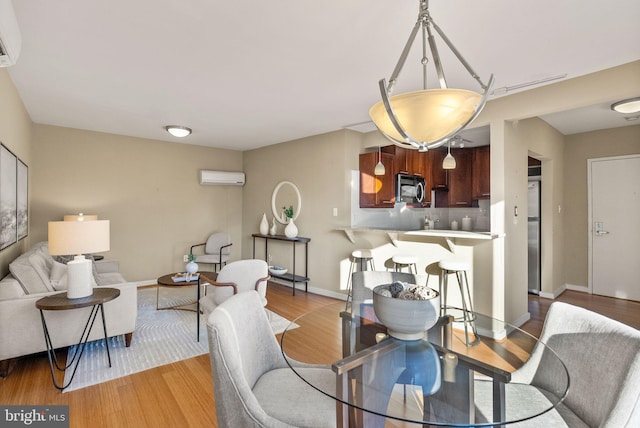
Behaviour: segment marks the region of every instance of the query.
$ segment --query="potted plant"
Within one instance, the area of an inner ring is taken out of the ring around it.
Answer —
[[[293,220],[294,212],[293,206],[291,204],[289,207],[283,206],[283,210],[284,214],[287,219],[287,225],[284,231],[285,235],[289,238],[295,238],[298,233],[298,229]]]

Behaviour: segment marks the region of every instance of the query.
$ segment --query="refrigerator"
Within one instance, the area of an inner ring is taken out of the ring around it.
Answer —
[[[541,289],[540,256],[540,199],[541,195],[540,190],[540,180],[530,180],[528,183],[528,289],[529,293],[539,294]]]

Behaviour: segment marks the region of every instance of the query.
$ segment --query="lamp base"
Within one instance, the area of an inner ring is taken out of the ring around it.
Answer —
[[[68,286],[67,295],[68,299],[74,299],[87,297],[93,295],[93,290],[91,278],[92,270],[91,260],[87,259],[82,255],[77,255],[73,260],[67,263]]]

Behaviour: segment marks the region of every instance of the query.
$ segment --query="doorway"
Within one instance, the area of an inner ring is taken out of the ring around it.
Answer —
[[[528,292],[539,296],[541,289],[541,220],[541,161],[532,157],[528,157],[528,189],[527,194],[528,216],[527,220],[528,238]]]
[[[591,293],[618,298],[640,301],[640,267],[637,252],[640,247],[640,187],[640,155],[629,155],[588,160],[589,253],[589,288]]]

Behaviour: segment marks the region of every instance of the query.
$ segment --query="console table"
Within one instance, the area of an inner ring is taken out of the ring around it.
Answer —
[[[252,234],[253,242],[253,258],[255,258],[256,238],[261,238],[265,240],[265,260],[268,261],[268,244],[270,240],[289,242],[292,246],[292,256],[293,262],[291,272],[281,275],[277,275],[271,274],[272,277],[281,279],[292,282],[293,294],[295,297],[296,283],[304,283],[306,293],[308,290],[308,284],[309,280],[308,276],[308,243],[310,242],[310,238],[302,237],[289,238],[283,235],[272,235]],[[296,243],[300,243],[304,244],[305,254],[305,271],[304,276],[296,275]]]

